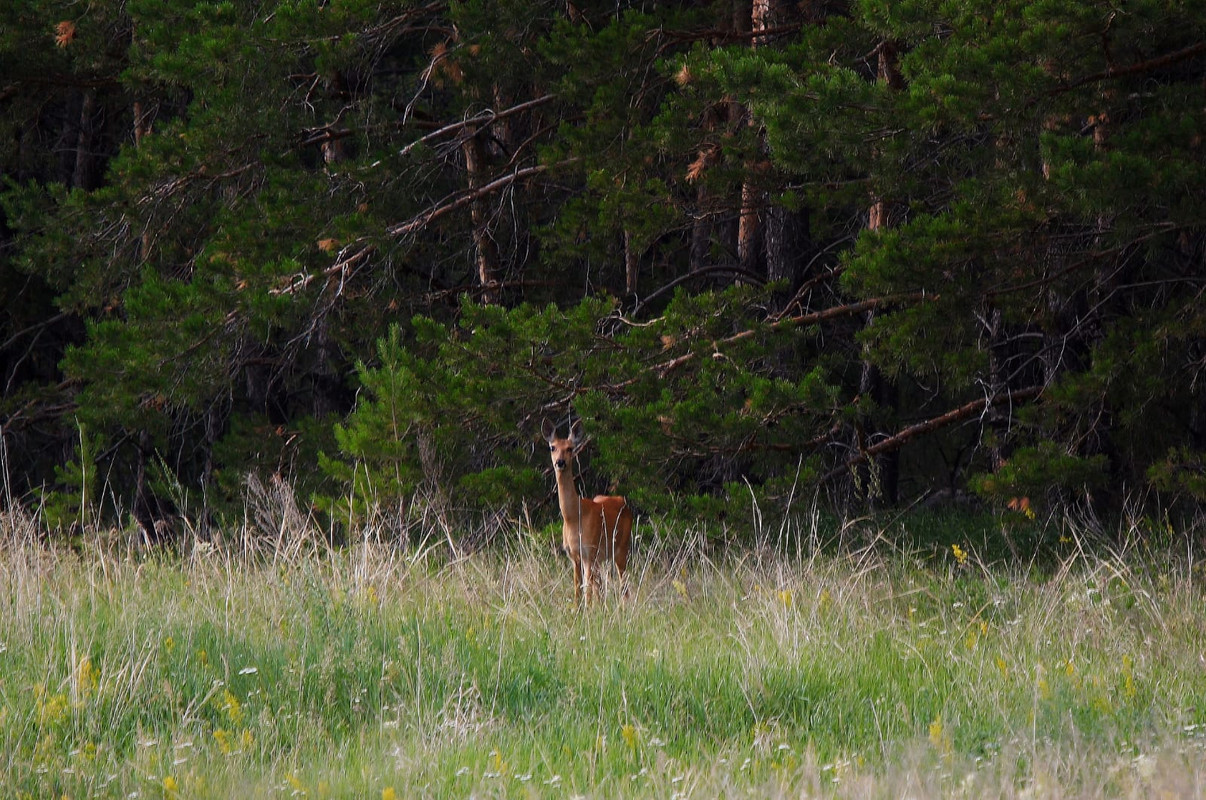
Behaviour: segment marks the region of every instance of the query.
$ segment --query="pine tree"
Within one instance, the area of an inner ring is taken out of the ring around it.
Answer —
[[[980,489],[995,496],[1033,495],[1067,499],[1086,488],[1100,488],[1099,504],[1139,489],[1149,468],[1176,460],[1187,431],[1170,419],[1191,417],[1193,366],[1201,322],[1194,272],[1201,236],[1201,208],[1189,187],[1202,175],[1197,143],[1203,118],[1193,98],[1206,64],[1200,19],[1187,10],[1142,3],[1123,14],[1088,3],[1007,3],[993,8],[914,2],[861,5],[846,19],[809,33],[792,65],[721,62],[734,85],[758,85],[772,147],[780,162],[814,188],[811,197],[834,208],[844,196],[825,187],[836,178],[861,184],[901,209],[899,227],[864,233],[844,262],[843,285],[862,298],[919,293],[924,299],[880,312],[863,338],[879,369],[951,405],[979,396],[1009,416],[989,415],[985,429],[947,433],[974,446]],[[877,41],[899,43],[904,92],[889,91],[875,82],[865,57]]]

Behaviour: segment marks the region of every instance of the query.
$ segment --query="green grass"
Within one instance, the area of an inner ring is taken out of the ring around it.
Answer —
[[[1206,790],[1206,602],[1201,573],[1187,557],[1090,555],[1074,545],[1048,571],[979,561],[975,543],[903,547],[865,526],[849,528],[846,541],[873,545],[774,546],[758,555],[718,551],[678,531],[656,530],[634,556],[632,603],[608,601],[584,614],[573,611],[569,568],[550,548],[548,532],[522,534],[513,548],[448,560],[367,542],[336,550],[293,545],[252,556],[207,547],[138,559],[92,540],[79,552],[33,544],[28,521],[9,515],[0,534],[0,792],[16,797],[390,797],[672,797],[926,796],[1001,797],[1201,796]]]

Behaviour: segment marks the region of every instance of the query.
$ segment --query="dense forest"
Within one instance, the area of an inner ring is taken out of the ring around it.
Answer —
[[[615,486],[646,511],[719,515],[736,502],[782,508],[804,495],[848,508],[882,508],[962,495],[1027,514],[1072,507],[1103,515],[1134,501],[1195,508],[1206,494],[1206,12],[1202,2],[1059,0],[725,0],[714,2],[264,0],[260,2],[15,0],[0,19],[0,352],[3,502],[39,508],[53,527],[113,520],[153,536],[174,518],[206,531],[242,511],[247,487],[282,483],[332,519],[433,509],[453,520],[501,518],[552,503],[546,456],[536,445],[542,420],[585,420],[590,490]]]

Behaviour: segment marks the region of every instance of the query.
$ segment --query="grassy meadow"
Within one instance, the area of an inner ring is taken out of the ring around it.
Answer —
[[[927,538],[904,522],[857,522],[822,531],[816,514],[764,537],[763,548],[716,548],[699,532],[659,529],[641,521],[627,606],[611,597],[586,613],[574,612],[569,566],[552,551],[553,532],[515,528],[512,544],[452,560],[437,535],[425,545],[401,548],[370,539],[332,550],[302,527],[257,550],[196,545],[182,552],[133,555],[101,537],[84,537],[73,549],[40,543],[37,519],[10,511],[0,524],[0,796],[41,798],[410,797],[1200,797],[1206,794],[1206,578],[1185,545],[1176,553],[1086,547],[1069,531],[1057,558],[1022,563],[987,555],[990,546],[947,527]]]

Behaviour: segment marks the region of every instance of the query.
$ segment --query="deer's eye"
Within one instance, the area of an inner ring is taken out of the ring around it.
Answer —
[[[549,446],[549,451],[552,452],[554,452],[556,448],[552,445]]]

